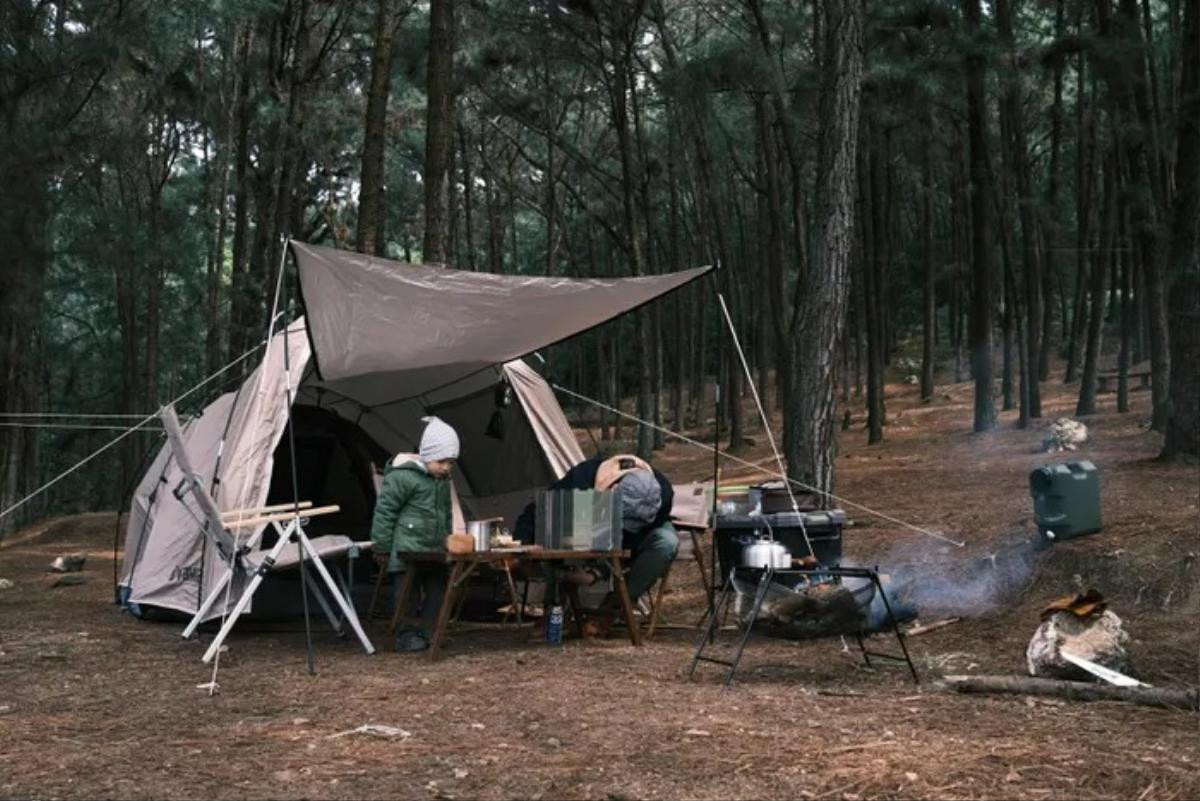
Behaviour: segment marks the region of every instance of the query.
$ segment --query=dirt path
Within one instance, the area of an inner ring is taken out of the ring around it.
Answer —
[[[139,623],[112,605],[111,514],[63,519],[0,551],[0,576],[17,584],[0,592],[0,798],[840,798],[1192,798],[1200,796],[1197,715],[1114,704],[945,695],[916,687],[895,667],[868,669],[836,639],[797,643],[756,639],[733,690],[721,687],[713,670],[686,678],[701,594],[693,565],[677,564],[665,616],[676,625],[641,650],[618,641],[569,641],[559,649],[526,642],[522,631],[468,625],[453,632],[448,658],[439,664],[386,652],[366,658],[355,643],[317,634],[318,676],[307,676],[300,630],[236,634],[222,662],[218,696],[195,688],[210,678],[197,645],[179,640],[180,625]],[[1045,554],[1015,600],[909,642],[925,677],[944,672],[1014,673],[1023,670],[1024,649],[1041,605],[1086,583],[1105,593],[1131,633],[1134,663],[1148,682],[1161,685],[1195,684],[1200,666],[1195,556],[1200,550],[1197,468],[1156,463],[1157,436],[1143,429],[1147,393],[1134,393],[1135,413],[1117,416],[1104,394],[1101,413],[1088,421],[1095,439],[1073,458],[1090,458],[1102,471],[1105,523],[1103,534],[1062,544]],[[1034,465],[1059,459],[1035,453],[1040,433],[1014,430],[1007,412],[1002,430],[983,436],[969,434],[969,386],[948,386],[931,406],[919,406],[910,387],[890,387],[887,442],[868,448],[858,425],[844,437],[838,472],[840,494],[897,517],[966,540],[961,550],[859,512],[846,536],[846,555],[891,569],[914,564],[930,577],[947,576],[1033,531],[1026,475]],[[48,590],[43,572],[53,555],[88,550],[88,584]],[[673,445],[657,463],[676,479],[703,478],[711,457]],[[344,733],[368,722],[396,726],[409,734],[392,738]],[[1072,408],[1071,394],[1048,384],[1048,419]],[[745,458],[766,459],[762,443]]]

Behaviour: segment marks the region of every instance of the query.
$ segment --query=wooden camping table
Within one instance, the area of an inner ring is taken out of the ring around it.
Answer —
[[[451,554],[443,551],[429,552],[398,551],[396,555],[403,561],[427,564],[448,565],[450,570],[445,592],[433,632],[429,654],[431,661],[439,658],[454,605],[471,575],[482,565],[492,565],[513,559],[559,567],[570,561],[605,561],[610,565],[632,645],[642,646],[641,636],[623,574],[621,559],[629,557],[629,552],[622,550],[599,551],[553,550],[532,546],[520,548],[491,550],[464,554]],[[400,614],[405,608],[412,590],[414,571],[405,570],[396,599],[396,608]],[[582,616],[577,597],[572,595],[572,608],[577,626],[582,628]]]

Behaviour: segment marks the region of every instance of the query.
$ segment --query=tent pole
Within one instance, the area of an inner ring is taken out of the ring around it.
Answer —
[[[708,613],[715,616],[715,592],[717,569],[717,537],[716,533],[717,511],[717,500],[720,476],[721,397],[720,374],[721,344],[723,338],[719,335],[715,340],[717,356],[717,367],[714,383],[714,423],[713,446],[713,492],[710,516],[711,532],[708,592]],[[721,266],[718,261],[717,268],[711,272],[711,285],[714,296],[720,298],[720,292],[716,276]]]
[[[292,404],[293,396],[291,383],[289,334],[290,324],[284,323],[284,356],[287,427],[291,481],[293,494],[293,510],[296,524],[292,531],[299,527],[300,512]],[[307,579],[306,549],[301,547],[297,537],[297,548],[299,557],[300,589],[305,625],[307,664],[309,675],[316,675],[316,669],[309,611]],[[283,241],[279,281],[283,289],[283,309],[285,317],[290,297],[285,278],[289,240],[285,237]]]

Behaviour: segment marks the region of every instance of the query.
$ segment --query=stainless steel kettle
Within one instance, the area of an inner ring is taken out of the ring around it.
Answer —
[[[741,555],[741,562],[743,567],[760,568],[786,569],[792,567],[792,559],[790,551],[780,542],[770,539],[760,539],[746,545],[743,549]]]

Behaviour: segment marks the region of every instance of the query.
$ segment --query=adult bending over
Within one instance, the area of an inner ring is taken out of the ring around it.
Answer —
[[[621,494],[623,548],[630,550],[633,558],[626,580],[630,598],[636,600],[651,589],[654,583],[666,573],[678,552],[679,539],[670,519],[674,493],[670,482],[663,474],[635,456],[623,454],[606,459],[595,457],[575,465],[562,478],[550,485],[551,490],[574,489],[616,490]],[[535,504],[530,503],[524,510],[514,525],[516,538],[526,543],[534,542]],[[602,605],[601,610],[615,612],[618,601],[611,594]]]

